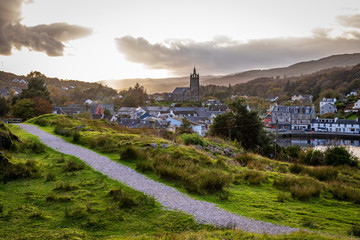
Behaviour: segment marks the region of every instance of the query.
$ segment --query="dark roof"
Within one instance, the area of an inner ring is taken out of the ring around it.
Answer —
[[[138,119],[120,118],[119,118],[117,122],[118,122],[118,124],[123,126],[132,127],[137,124],[140,123],[140,120]]]
[[[185,118],[192,122],[199,123],[205,123],[205,121],[210,121],[210,118],[208,117],[190,116],[185,116]]]
[[[173,94],[181,94],[188,90],[190,90],[190,88],[188,87],[177,87],[177,89],[176,87],[172,93]]]
[[[206,108],[204,107],[174,107],[173,110],[173,112],[187,112],[185,111],[193,112],[206,111]]]
[[[315,110],[314,109],[313,107],[305,106],[285,106],[279,105],[274,107],[273,112],[280,112],[297,113],[309,114],[311,113]]]

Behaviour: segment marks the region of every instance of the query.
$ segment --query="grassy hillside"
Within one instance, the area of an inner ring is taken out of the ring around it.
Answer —
[[[359,169],[343,166],[334,167],[330,166],[320,166],[314,167],[267,159],[258,155],[245,153],[234,144],[227,143],[218,139],[203,139],[193,135],[170,136],[165,134],[162,138],[160,132],[148,130],[132,130],[100,121],[94,121],[61,116],[47,115],[29,121],[42,126],[45,130],[59,134],[67,141],[85,146],[108,156],[115,161],[120,162],[137,170],[154,179],[165,183],[189,194],[196,198],[212,202],[232,212],[256,219],[284,225],[346,236],[350,234],[358,234],[360,215],[360,193],[359,188],[360,174]]]
[[[155,234],[180,232],[192,230],[209,229],[209,227],[199,225],[189,216],[179,212],[165,210],[153,199],[99,173],[93,170],[75,157],[60,154],[39,143],[37,139],[21,130],[16,126],[11,126],[11,131],[20,137],[20,141],[15,141],[13,146],[7,149],[1,157],[6,157],[7,162],[3,159],[0,163],[0,239],[103,239],[142,235],[150,236]]]

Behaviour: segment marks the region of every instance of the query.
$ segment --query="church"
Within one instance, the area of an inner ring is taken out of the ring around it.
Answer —
[[[192,101],[199,102],[200,100],[200,90],[199,79],[199,75],[200,74],[196,73],[196,68],[194,67],[193,73],[190,74],[190,87],[178,87],[172,92],[170,96],[170,100],[180,102]]]

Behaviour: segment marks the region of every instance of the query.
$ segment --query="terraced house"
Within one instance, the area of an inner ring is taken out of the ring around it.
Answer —
[[[316,117],[314,106],[308,107],[310,106],[284,106],[278,105],[280,106],[275,106],[271,114],[271,126],[274,128],[278,127],[279,130],[301,130],[310,129],[311,125],[311,121]]]

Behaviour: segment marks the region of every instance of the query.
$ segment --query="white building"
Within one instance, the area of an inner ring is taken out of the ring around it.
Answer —
[[[358,101],[354,103],[353,110],[353,112],[358,112],[360,109],[360,100],[358,100]]]
[[[359,119],[354,120],[344,119],[337,119],[339,118],[331,119],[320,119],[318,118],[311,121],[311,130],[317,132],[325,132],[346,133],[360,133],[360,123]]]

